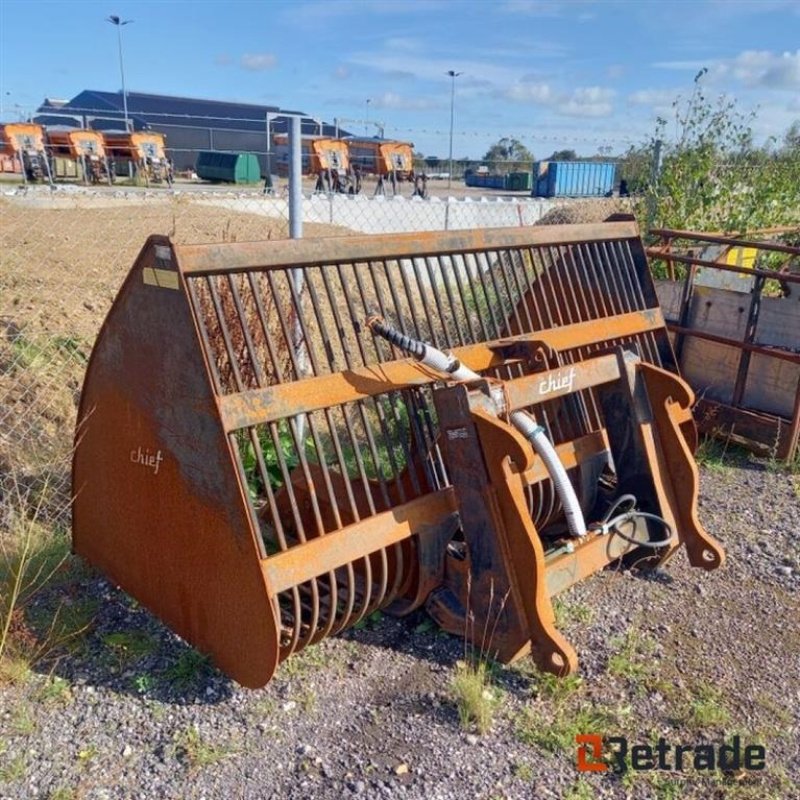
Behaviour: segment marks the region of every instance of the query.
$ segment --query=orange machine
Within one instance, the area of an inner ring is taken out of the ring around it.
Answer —
[[[2,154],[0,169],[4,172],[21,173],[26,183],[45,179],[52,182],[45,150],[44,133],[42,126],[32,123],[7,123],[0,126],[0,146]]]
[[[111,174],[128,175],[132,164],[135,177],[144,179],[147,186],[151,183],[172,182],[172,173],[165,149],[166,137],[161,133],[152,131],[130,133],[116,132],[103,134],[106,149],[112,165]]]
[[[316,191],[331,191],[357,193],[360,189],[360,178],[353,174],[348,146],[345,141],[328,137],[317,136],[303,138],[301,145],[303,175],[317,176]],[[278,174],[284,177],[288,176],[289,164],[289,147],[287,134],[276,134],[273,138],[277,160]]]
[[[48,129],[46,133],[48,146],[54,159],[59,158],[69,159],[80,164],[82,169],[85,182],[99,183],[103,179],[110,181],[110,174],[104,141],[103,134],[97,131],[85,129]]]
[[[413,167],[413,143],[373,138],[353,138],[345,140],[349,146],[350,158],[357,173],[377,175],[378,179],[375,194],[385,193],[385,181],[389,180],[393,193],[397,193],[397,182],[408,181],[414,183],[414,194],[425,197],[425,187],[426,179],[424,175],[415,175]]]
[[[413,143],[373,138],[354,138],[345,140],[348,145],[352,162],[357,165],[363,174],[373,174],[378,176],[387,177],[394,173],[399,180],[410,179],[413,174]]]

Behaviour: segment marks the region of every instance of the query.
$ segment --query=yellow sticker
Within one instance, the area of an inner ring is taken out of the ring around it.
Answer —
[[[178,273],[174,271],[156,268],[144,268],[142,273],[144,283],[146,284],[175,290],[179,290],[179,284]]]

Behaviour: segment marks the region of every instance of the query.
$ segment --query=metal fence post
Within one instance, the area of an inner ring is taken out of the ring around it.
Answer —
[[[301,116],[291,116],[288,134],[289,160],[288,180],[289,202],[289,238],[300,239],[303,235],[302,158],[301,137],[302,139]],[[300,320],[299,308],[295,311],[294,330],[294,343],[299,373],[304,374],[307,368],[308,356]],[[300,305],[304,286],[303,270],[294,269],[291,278],[298,303]],[[305,415],[297,415],[296,420],[299,440],[305,440]]]
[[[289,151],[289,230],[291,238],[302,238],[302,161],[301,138],[301,118],[297,116],[291,116],[288,139]]]
[[[656,139],[654,143],[651,171],[650,191],[647,206],[647,229],[654,228],[657,209],[657,192],[660,179],[662,164],[662,147],[663,143],[661,139]]]

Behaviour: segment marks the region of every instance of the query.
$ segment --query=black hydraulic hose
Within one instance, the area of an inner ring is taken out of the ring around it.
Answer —
[[[426,345],[419,341],[409,337],[376,318],[372,318],[367,323],[372,332],[388,341],[399,349],[411,355],[418,360],[424,358],[426,350]]]
[[[599,526],[595,528],[603,534],[612,533],[626,541],[633,544],[655,548],[669,547],[674,541],[674,531],[667,521],[656,515],[648,512],[636,511],[636,505],[637,501],[636,497],[630,494],[625,494],[617,498],[606,513]],[[622,532],[619,527],[626,522],[635,522],[636,519],[646,519],[657,523],[665,529],[667,535],[665,539],[644,542]],[[628,506],[622,513],[616,514],[622,505]]]

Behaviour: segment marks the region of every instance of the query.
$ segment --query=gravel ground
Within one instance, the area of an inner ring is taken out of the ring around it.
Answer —
[[[326,641],[284,664],[272,684],[260,691],[243,690],[215,671],[125,595],[76,563],[68,564],[18,621],[32,638],[54,614],[85,630],[26,672],[20,668],[0,685],[0,798],[86,798],[346,798],[351,796],[422,798],[786,798],[799,797],[798,738],[800,684],[798,680],[800,556],[795,530],[800,516],[800,478],[736,452],[702,469],[701,519],[727,549],[728,563],[716,574],[692,570],[681,553],[663,575],[608,570],[575,587],[558,601],[558,619],[579,652],[580,678],[555,683],[536,675],[527,662],[493,671],[494,724],[485,736],[461,727],[450,689],[455,662],[464,656],[462,641],[439,633],[422,612],[401,620],[381,616],[337,639]],[[672,744],[720,743],[737,732],[745,743],[765,743],[767,771],[747,774],[637,773],[581,776],[575,769],[574,732],[621,734],[645,743],[662,734]]]

